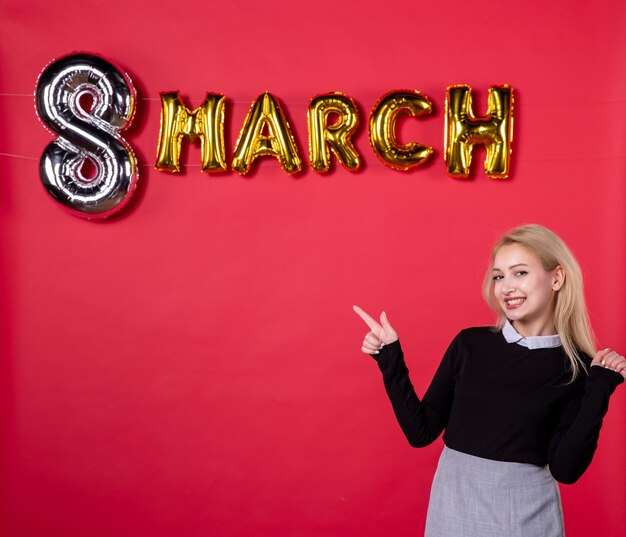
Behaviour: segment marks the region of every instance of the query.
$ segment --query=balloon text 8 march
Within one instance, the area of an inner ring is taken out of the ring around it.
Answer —
[[[136,91],[128,75],[108,61],[94,54],[70,54],[52,61],[39,76],[35,95],[37,111],[41,121],[58,137],[46,147],[40,162],[40,177],[48,193],[72,213],[87,218],[104,218],[118,211],[128,202],[137,184],[137,160],[129,144],[120,134],[130,125],[136,108]],[[477,143],[486,147],[485,174],[493,178],[508,178],[513,130],[513,89],[507,85],[489,87],[487,113],[481,117],[473,115],[471,88],[465,84],[447,88],[445,104],[445,161],[448,173],[454,177],[468,177],[474,148]],[[227,170],[224,139],[225,96],[208,93],[200,106],[193,110],[188,109],[178,92],[161,94],[160,129],[155,169],[175,173],[180,171],[180,151],[183,140],[201,140],[202,172],[221,172]],[[263,156],[276,157],[285,173],[294,174],[302,170],[302,160],[289,123],[277,99],[269,93],[264,93],[253,102],[241,128],[234,150],[231,166],[238,174],[248,174],[256,157]],[[313,169],[321,173],[329,171],[331,152],[345,169],[355,171],[361,167],[361,158],[351,139],[359,123],[358,108],[353,98],[338,92],[315,96],[310,102],[307,113],[310,163]],[[385,165],[395,170],[406,171],[424,164],[432,157],[433,147],[412,142],[402,145],[396,138],[395,127],[398,116],[404,113],[418,118],[432,113],[432,104],[428,97],[416,90],[390,91],[379,99],[371,113],[369,123],[369,141],[374,152]],[[93,105],[88,111],[80,102],[87,94]],[[93,174],[83,173],[87,161],[93,169]]]

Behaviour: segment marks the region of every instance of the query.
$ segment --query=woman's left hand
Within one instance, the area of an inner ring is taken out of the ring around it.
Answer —
[[[592,361],[590,366],[601,366],[615,371],[621,374],[626,380],[626,359],[615,351],[609,348],[597,352]]]

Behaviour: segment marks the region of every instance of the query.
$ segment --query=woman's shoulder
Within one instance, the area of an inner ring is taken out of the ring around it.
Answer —
[[[472,327],[468,327],[461,330],[460,334],[476,335],[478,336],[487,334],[491,334],[491,335],[500,333],[502,330],[495,326],[476,326]]]
[[[494,326],[476,326],[462,329],[456,337],[471,338],[488,338],[493,339],[502,336],[498,336],[501,334],[501,329]]]
[[[496,345],[504,341],[504,339],[501,333],[501,329],[494,326],[476,326],[462,329],[456,336],[454,341],[464,346],[483,345]]]

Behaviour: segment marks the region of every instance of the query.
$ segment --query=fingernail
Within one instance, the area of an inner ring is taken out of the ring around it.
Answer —
[[[382,349],[383,348],[385,344],[384,343],[380,343],[382,344],[379,346],[379,349]]]
[[[379,354],[379,351],[375,351],[374,354]]]

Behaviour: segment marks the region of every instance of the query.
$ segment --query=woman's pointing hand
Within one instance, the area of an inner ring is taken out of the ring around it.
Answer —
[[[399,339],[396,332],[389,323],[385,312],[382,312],[379,323],[358,306],[354,305],[353,309],[369,327],[370,331],[365,335],[361,350],[367,354],[377,354],[384,345],[392,343]]]

